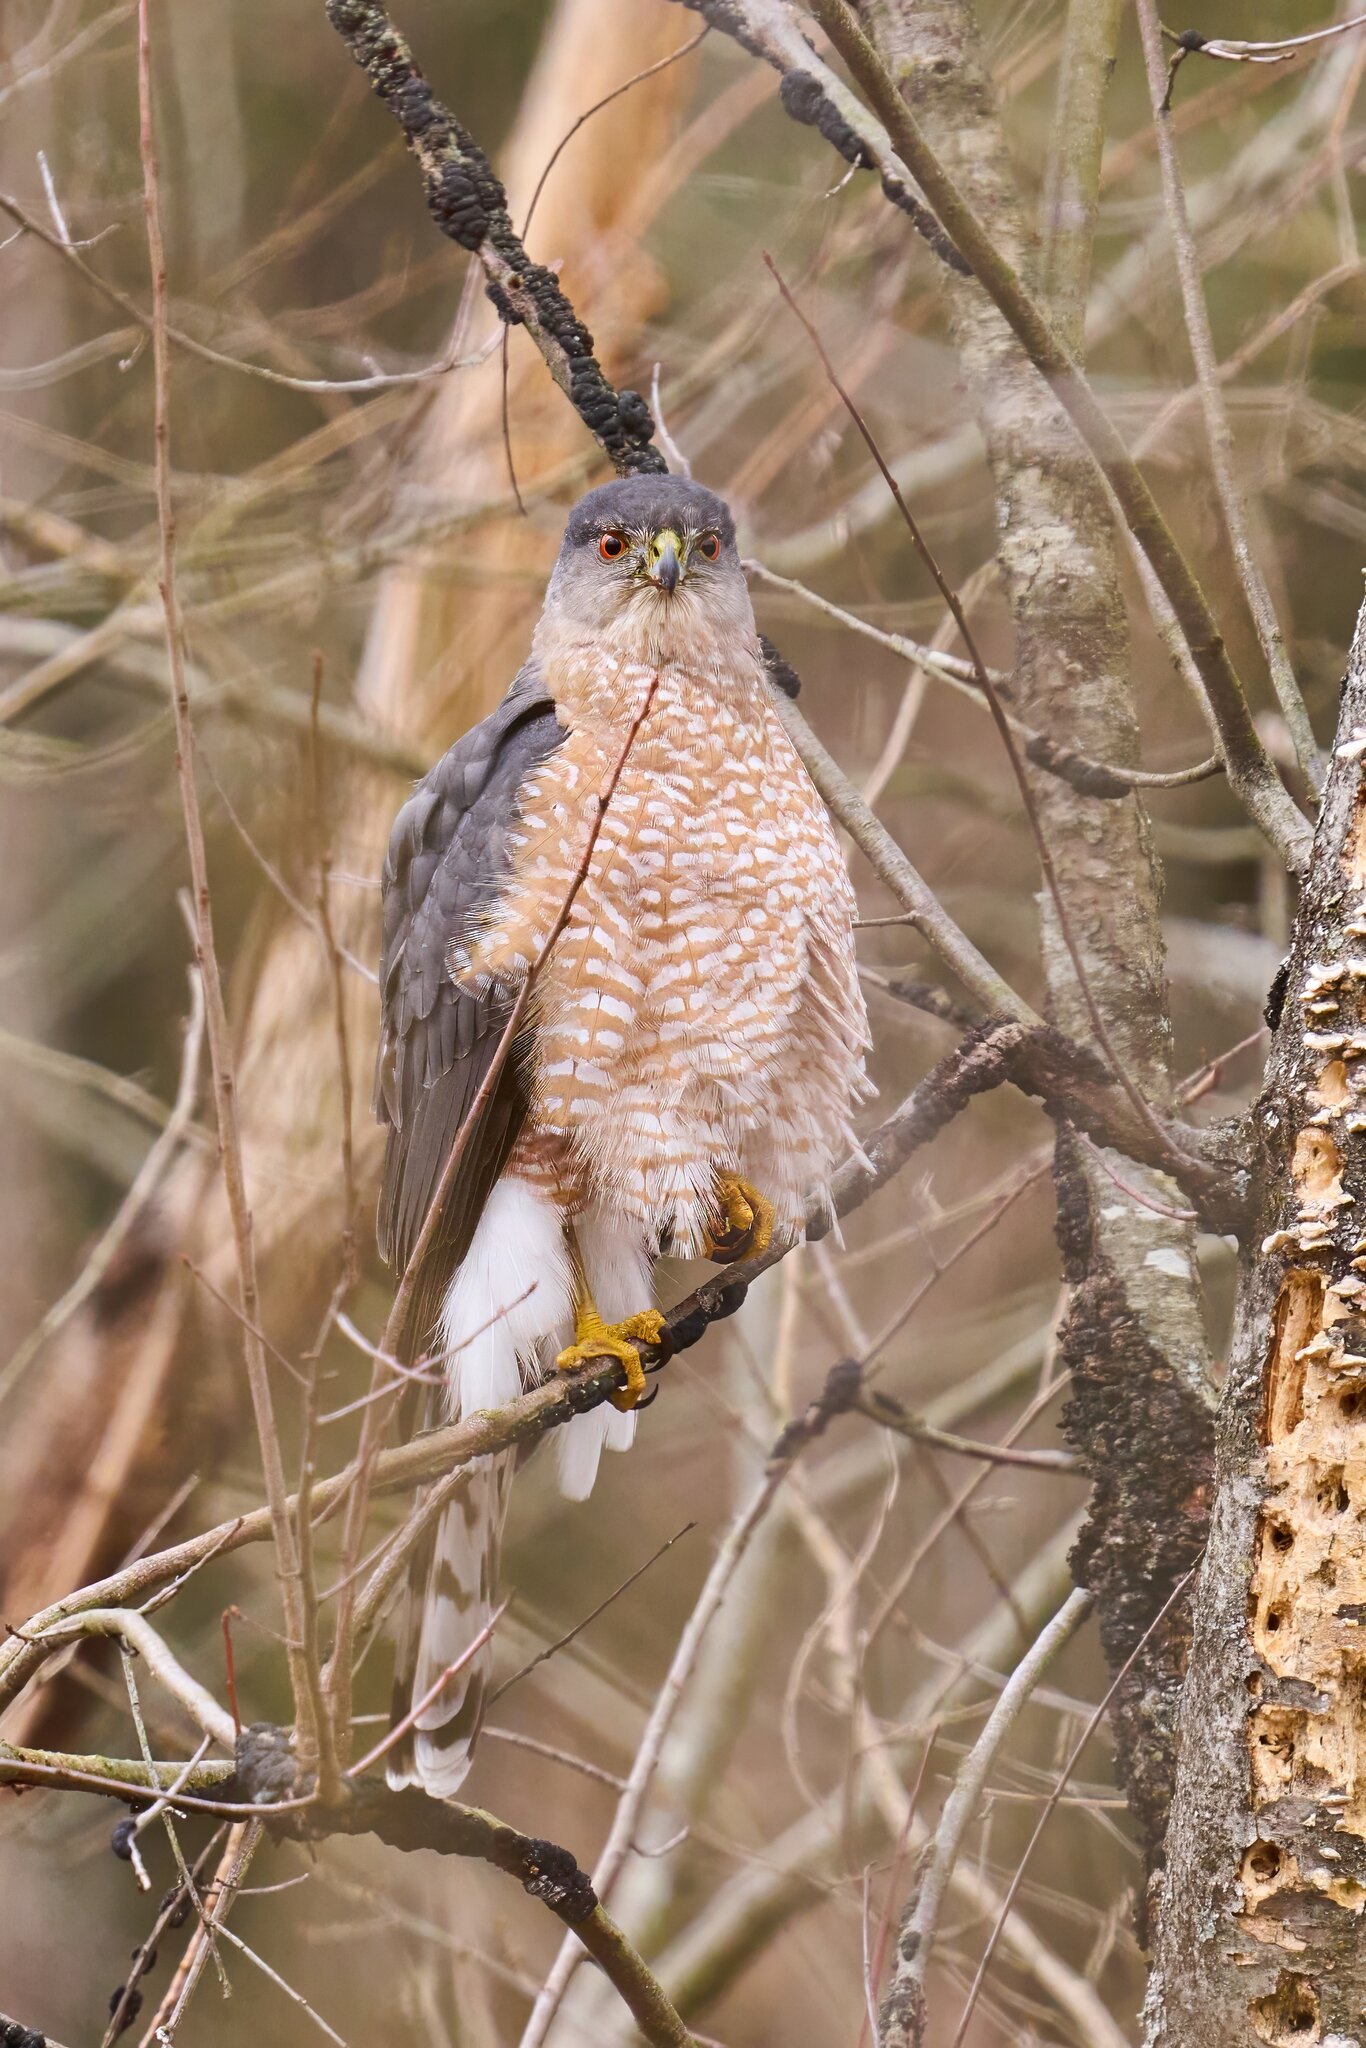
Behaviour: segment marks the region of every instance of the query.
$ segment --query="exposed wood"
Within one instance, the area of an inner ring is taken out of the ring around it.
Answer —
[[[1366,612],[1362,612],[1342,703],[1338,741],[1295,934],[1285,1006],[1256,1116],[1263,1209],[1243,1248],[1239,1301],[1219,1428],[1217,1483],[1209,1548],[1199,1585],[1190,1675],[1181,1708],[1179,1764],[1147,2017],[1149,2048],[1206,2048],[1210,2042],[1358,2042],[1366,1999],[1366,1548],[1361,1541],[1366,1508],[1366,1117],[1361,1096],[1366,1015]]]

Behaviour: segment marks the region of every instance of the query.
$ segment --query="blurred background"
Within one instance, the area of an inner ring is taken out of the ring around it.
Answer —
[[[379,859],[409,782],[499,697],[521,661],[566,507],[602,466],[524,335],[500,336],[464,255],[435,232],[401,140],[315,4],[168,0],[151,10],[172,322],[187,337],[258,372],[173,350],[171,444],[178,554],[219,948],[228,979],[268,1338],[288,1362],[311,1343],[354,1229],[362,1264],[348,1313],[376,1338],[391,1287],[371,1249],[377,1143],[369,1114]],[[0,214],[0,1608],[9,1621],[162,1539],[207,1526],[262,1498],[238,1329],[217,1295],[233,1274],[205,1081],[181,1085],[191,950],[156,561],[150,350],[143,326],[93,280],[148,306],[132,7],[89,0],[10,0],[0,19],[0,187],[45,234]],[[746,556],[887,632],[955,646],[880,478],[760,260],[770,250],[819,327],[998,667],[1012,666],[991,481],[942,311],[936,261],[877,192],[777,107],[774,75],[664,0],[408,0],[399,17],[429,78],[495,158],[534,256],[557,264],[613,378],[651,392],[681,456],[735,507]],[[734,2048],[855,2048],[869,2038],[864,1979],[905,1894],[897,1799],[932,1815],[1003,1674],[1062,1599],[1085,1484],[1077,1473],[969,1464],[847,1422],[834,1428],[767,1520],[697,1670],[618,1906],[706,2036]],[[977,1104],[833,1242],[788,1259],[729,1324],[669,1368],[631,1458],[608,1460],[590,1505],[567,1507],[539,1457],[519,1477],[503,1569],[515,1599],[497,1642],[505,1677],[592,1612],[669,1538],[689,1530],[582,1633],[497,1701],[467,1794],[592,1863],[646,1715],[719,1539],[778,1428],[838,1358],[903,1310],[879,1383],[929,1420],[972,1437],[1057,1445],[1059,1283],[1045,1118],[1005,1090]],[[1177,130],[1255,537],[1322,742],[1361,591],[1366,298],[1355,225],[1363,40],[1349,36],[1280,68],[1190,63],[1179,80]],[[552,1917],[486,1868],[338,1842],[264,1852],[234,1925],[350,2044],[514,2042],[558,1940]],[[1041,1000],[1034,854],[1008,767],[980,706],[756,572],[759,622],[801,672],[805,714],[978,945],[1031,1002]],[[1087,344],[1095,379],[1203,576],[1278,760],[1288,752],[1233,578],[1190,379],[1136,32],[1126,19],[1109,106]],[[971,2025],[969,2044],[1132,2042],[1144,1971],[1130,1928],[1142,1874],[1101,1735],[1053,1819],[1017,1900],[1038,1952],[1006,1946]],[[1287,938],[1287,882],[1220,780],[1152,794],[1179,1074],[1230,1053],[1199,1113],[1226,1114],[1256,1091],[1262,1004]],[[0,1802],[0,2006],[76,2048],[92,2043],[154,1908],[107,1849],[113,1808],[34,1792]],[[942,2044],[1040,1802],[1106,1680],[1091,1634],[1056,1664],[1017,1728],[943,1922],[931,1989]],[[247,1719],[286,1711],[271,1561],[263,1547],[212,1563],[162,1618],[179,1657],[222,1697],[221,1610],[237,1605],[237,1678]],[[1034,204],[1047,187],[1065,10],[1056,0],[980,0],[1019,180]],[[882,1115],[953,1041],[884,984],[937,971],[913,931],[890,924],[863,931]],[[87,1648],[8,1717],[10,1739],[135,1754],[116,1658]],[[1145,766],[1175,770],[1210,752],[1200,713],[1155,636],[1136,579],[1126,591]],[[228,1996],[208,1977],[178,2037],[207,2044],[320,2039],[311,2018],[238,1954]],[[1313,26],[1290,0],[1202,2],[1172,26],[1267,38]],[[553,2042],[624,2042],[624,2017],[581,1971]],[[369,1361],[335,1331],[321,1361],[329,1412],[364,1390]],[[1214,1355],[1223,1345],[1234,1253],[1200,1239]],[[189,1756],[195,1731],[149,1683],[144,1704],[158,1755]],[[575,120],[634,73],[678,56],[590,118],[555,156]],[[361,1710],[384,1708],[386,1649],[363,1672]],[[865,918],[897,907],[853,854]],[[329,1469],[350,1454],[354,1414],[323,1429]],[[342,947],[342,1047],[321,909]],[[343,1096],[355,1118],[355,1214],[343,1170]],[[150,2013],[173,1967],[169,1943],[147,1984]],[[153,1903],[174,1868],[153,1836]],[[292,1460],[290,1379],[276,1389]]]

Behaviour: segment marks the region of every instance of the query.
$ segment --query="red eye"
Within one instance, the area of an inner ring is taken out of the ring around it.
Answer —
[[[721,549],[721,543],[718,535],[714,533],[707,533],[700,538],[696,546],[696,552],[708,561],[715,561],[719,556]]]
[[[624,535],[616,531],[610,531],[603,534],[599,543],[599,554],[605,560],[612,561],[621,557],[627,551],[627,543]]]

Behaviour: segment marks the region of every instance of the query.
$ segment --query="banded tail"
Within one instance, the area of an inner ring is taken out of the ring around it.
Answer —
[[[554,1355],[573,1335],[572,1274],[561,1211],[527,1182],[506,1178],[496,1184],[445,1298],[439,1338],[447,1363],[449,1415],[462,1417],[506,1403],[553,1368]],[[472,1462],[465,1486],[443,1511],[434,1529],[414,1550],[397,1630],[391,1725],[401,1722],[487,1625],[497,1603],[499,1554],[518,1451],[508,1451]],[[419,1785],[435,1798],[455,1798],[468,1771],[486,1705],[493,1650],[491,1642],[451,1679],[391,1750],[386,1772],[390,1786]],[[591,1213],[576,1223],[579,1246],[599,1307],[613,1320],[649,1306],[651,1262],[642,1244]],[[560,1489],[569,1499],[584,1499],[592,1490],[602,1449],[626,1450],[635,1438],[635,1416],[604,1404],[554,1431]]]

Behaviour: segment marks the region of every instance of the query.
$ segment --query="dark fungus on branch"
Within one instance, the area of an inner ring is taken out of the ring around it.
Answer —
[[[484,1860],[517,1879],[531,1896],[538,1898],[571,1927],[587,1919],[599,1904],[590,1881],[569,1851],[550,1841],[527,1836],[483,1810],[433,1798],[415,1788],[393,1791],[378,1777],[349,1785],[342,1800],[325,1806],[308,1806],[266,1824],[281,1833],[306,1838],[336,1834],[373,1834],[390,1845],[405,1850],[425,1849]],[[223,1789],[224,1798],[238,1798],[247,1806],[273,1807],[310,1789],[299,1782],[288,1731],[269,1723],[255,1723],[241,1732],[234,1750],[234,1776]]]
[[[634,390],[615,391],[593,355],[593,340],[549,268],[532,261],[512,226],[505,191],[479,144],[434,93],[416,64],[408,45],[376,0],[327,0],[326,15],[400,126],[423,171],[429,212],[443,233],[476,256],[485,271],[487,294],[505,324],[526,326],[555,379],[620,475],[666,471],[667,464],[653,442],[654,423],[645,400]]]
[[[850,167],[864,171],[879,168],[856,133],[814,75],[798,68],[786,68],[775,51],[750,29],[728,0],[682,0],[682,4],[738,43],[746,52],[771,64],[780,74],[779,98],[787,114],[799,124],[814,127]],[[880,180],[885,197],[908,217],[927,244],[947,266],[962,275],[971,275],[970,267],[930,210],[894,175],[885,171]]]
[[[1208,39],[1198,31],[1189,30],[1173,35],[1168,31],[1164,30],[1175,46],[1175,52],[1169,64],[1165,92],[1159,111],[1165,114],[1171,111],[1173,94],[1177,73],[1187,57],[1205,48]]]
[[[843,1357],[830,1368],[821,1389],[803,1413],[787,1424],[775,1442],[769,1456],[769,1468],[789,1463],[825,1430],[836,1417],[853,1411],[860,1397],[863,1368],[858,1360]]]
[[[59,2048],[57,2044],[40,2031],[28,2028],[18,2021],[0,2014],[0,2048]]]

